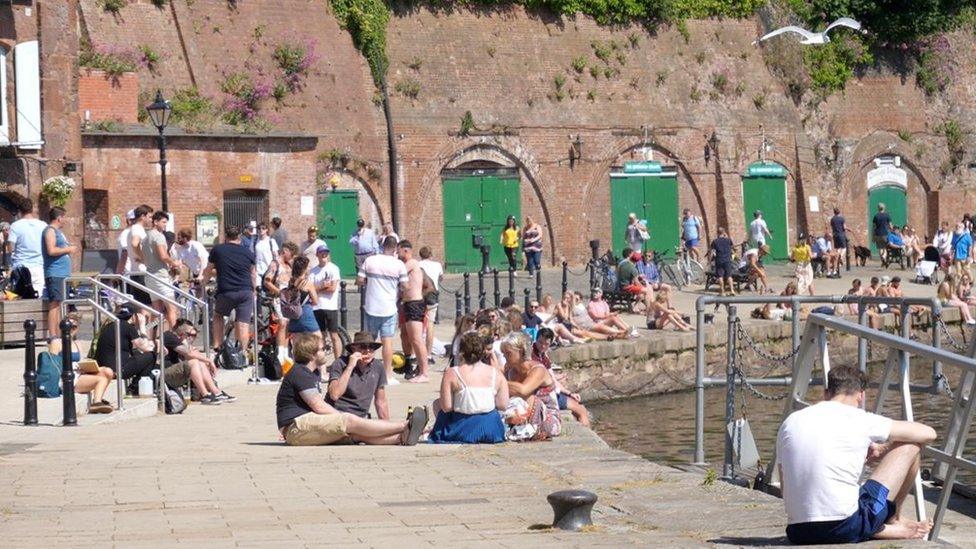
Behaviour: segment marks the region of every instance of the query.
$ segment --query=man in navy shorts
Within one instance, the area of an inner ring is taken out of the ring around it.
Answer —
[[[894,420],[862,410],[868,378],[858,368],[842,366],[829,371],[824,401],[791,414],[780,427],[776,444],[783,498],[788,519],[787,536],[793,544],[820,544],[853,543],[874,539],[923,539],[931,528],[931,523],[906,520],[901,517],[903,503],[917,476],[921,448],[937,439],[932,427],[920,423]],[[874,466],[869,478],[862,486],[859,481],[866,463]]]
[[[709,254],[714,258],[714,269],[715,275],[718,280],[720,291],[720,296],[726,296],[726,283],[728,286],[728,291],[730,295],[735,295],[733,284],[733,266],[732,262],[733,248],[733,242],[728,236],[725,227],[719,227],[717,231],[718,237],[714,239],[710,245]]]
[[[235,316],[235,337],[242,348],[247,346],[250,336],[250,324],[254,310],[255,253],[241,244],[239,227],[231,225],[225,228],[225,242],[214,246],[208,258],[208,264],[203,274],[204,284],[216,274],[217,284],[217,291],[215,295],[215,312],[213,316],[212,335],[214,348],[219,348],[223,340],[225,318],[233,312]]]

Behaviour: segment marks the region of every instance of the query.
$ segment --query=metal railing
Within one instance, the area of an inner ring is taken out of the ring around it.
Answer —
[[[117,394],[117,410],[124,411],[124,390],[122,380],[121,351],[121,330],[118,317],[108,309],[104,307],[95,300],[87,298],[72,298],[61,301],[61,318],[66,318],[68,305],[75,304],[88,304],[94,309],[95,313],[93,320],[95,328],[94,333],[98,333],[98,328],[101,327],[101,314],[109,317],[114,323],[115,348],[116,366],[115,371]]]
[[[874,413],[882,413],[886,394],[897,373],[903,418],[910,422],[914,419],[910,383],[910,360],[914,357],[940,362],[944,365],[961,369],[964,378],[972,379],[976,374],[976,359],[857,324],[843,319],[814,314],[807,319],[806,328],[793,370],[793,381],[783,415],[784,420],[791,412],[809,405],[804,400],[818,355],[821,359],[824,380],[829,372],[829,359],[826,334],[828,330],[852,335],[886,346],[889,351],[874,407]],[[955,483],[956,475],[960,469],[976,473],[976,462],[963,457],[976,409],[976,383],[970,383],[967,395],[961,390],[954,404],[960,410],[950,421],[945,447],[924,446],[921,454],[933,460],[945,470],[941,493],[932,518],[934,523],[928,539],[937,540]],[[920,474],[915,478],[915,507],[918,520],[925,520],[925,503]],[[779,485],[776,450],[765,472],[770,485]]]
[[[174,283],[147,271],[144,275],[173,289],[174,294],[182,297],[194,305],[198,312],[203,312],[202,316],[205,320],[202,327],[206,356],[211,359],[212,345],[210,319],[210,307],[207,301],[199,298],[189,291],[183,289]],[[184,309],[189,316],[191,307],[187,305]],[[187,318],[192,321],[195,320],[191,317]]]
[[[901,326],[903,337],[909,338],[911,326],[908,320],[911,305],[930,308],[932,319],[932,346],[940,347],[942,334],[938,324],[942,314],[942,304],[935,298],[924,298],[835,295],[831,296],[767,296],[701,296],[696,301],[695,426],[694,465],[707,465],[704,453],[704,416],[705,388],[711,386],[727,386],[727,415],[734,399],[733,391],[736,383],[736,373],[732,371],[730,359],[725,378],[706,377],[705,324],[705,310],[708,305],[726,305],[729,309],[729,338],[736,336],[730,327],[737,317],[733,305],[789,304],[794,312],[791,318],[791,351],[788,356],[796,363],[796,353],[800,343],[800,304],[837,305],[857,304],[859,322],[863,323],[867,317],[867,307],[871,305],[885,305],[898,307],[901,314]],[[791,377],[764,379],[743,378],[738,383],[757,386],[787,386],[794,381]],[[941,365],[937,359],[933,365],[932,385],[919,388],[931,392],[941,391],[944,378],[941,374]],[[863,371],[867,367],[867,340],[858,339],[858,364]],[[730,338],[726,343],[730,350],[733,344]],[[726,439],[727,453],[730,441]]]

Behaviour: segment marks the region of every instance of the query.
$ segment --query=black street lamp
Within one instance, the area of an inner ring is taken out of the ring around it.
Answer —
[[[158,141],[159,145],[160,157],[159,163],[161,172],[161,210],[165,212],[169,212],[168,203],[168,197],[166,177],[167,173],[166,142],[164,131],[169,121],[172,111],[172,107],[169,101],[164,100],[161,90],[157,90],[157,93],[154,102],[145,107],[153,124],[157,129],[159,133]]]

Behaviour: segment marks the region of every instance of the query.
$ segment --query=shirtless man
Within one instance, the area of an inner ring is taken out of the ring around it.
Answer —
[[[414,259],[412,245],[408,240],[400,240],[397,250],[399,259],[405,264],[408,280],[401,292],[401,300],[400,315],[402,347],[407,358],[408,366],[413,362],[417,367],[416,371],[410,366],[406,377],[412,383],[425,383],[429,381],[427,373],[428,363],[426,345],[423,328],[426,314],[426,307],[423,295],[424,272],[421,268],[418,261]]]

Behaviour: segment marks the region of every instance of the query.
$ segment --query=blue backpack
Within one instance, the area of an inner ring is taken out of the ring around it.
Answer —
[[[62,364],[61,357],[48,352],[42,352],[38,354],[37,363],[37,378],[38,396],[42,398],[56,398],[61,396],[62,392],[61,386]]]

